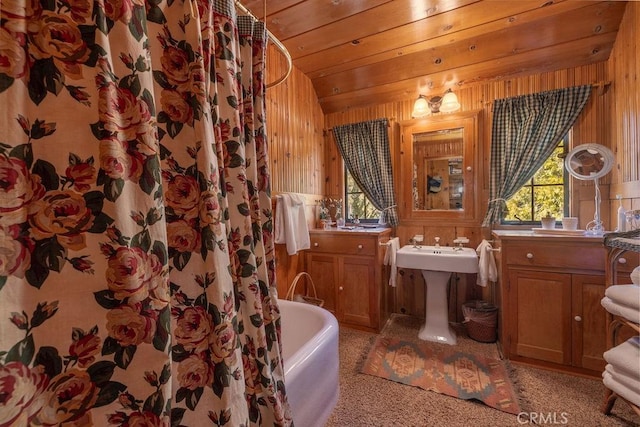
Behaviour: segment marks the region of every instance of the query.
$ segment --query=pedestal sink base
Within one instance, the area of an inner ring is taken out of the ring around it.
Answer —
[[[450,327],[448,320],[448,304],[447,285],[452,272],[447,272],[426,270],[422,270],[422,274],[425,281],[426,289],[426,311],[425,322],[418,335],[420,339],[430,341],[455,345],[457,344],[456,332]]]
[[[425,323],[418,334],[420,339],[453,345],[457,343],[455,332],[450,328],[448,320],[448,303],[447,286],[452,272],[461,273],[478,273],[478,256],[475,250],[471,248],[455,248],[444,246],[428,246],[422,247],[405,245],[396,252],[396,263],[398,268],[421,269],[426,285],[426,310]]]

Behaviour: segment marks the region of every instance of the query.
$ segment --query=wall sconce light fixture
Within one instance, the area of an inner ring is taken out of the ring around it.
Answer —
[[[415,102],[412,113],[412,117],[417,118],[428,116],[430,114],[441,112],[446,113],[454,112],[460,109],[460,104],[455,93],[450,89],[448,89],[443,96],[435,96],[429,99],[427,99],[424,95],[420,95]]]

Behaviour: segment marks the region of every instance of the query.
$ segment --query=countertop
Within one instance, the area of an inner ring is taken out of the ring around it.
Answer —
[[[356,233],[371,234],[381,234],[391,230],[391,228],[385,227],[366,227],[360,226],[353,228],[350,227],[346,228],[341,228],[333,227],[330,229],[317,228],[309,230],[311,233],[334,234],[340,235],[343,234],[352,234]]]
[[[576,232],[564,233],[562,229],[550,230],[549,234],[541,232],[540,233],[525,229],[511,230],[501,229],[492,231],[492,236],[505,240],[539,240],[568,241],[597,242],[604,243],[604,236],[598,236],[582,234],[573,234]]]

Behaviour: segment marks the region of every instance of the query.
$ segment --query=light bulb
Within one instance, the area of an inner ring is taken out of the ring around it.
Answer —
[[[445,94],[444,94],[440,108],[440,111],[446,113],[454,112],[460,109],[461,106],[455,93],[452,92],[449,88]]]

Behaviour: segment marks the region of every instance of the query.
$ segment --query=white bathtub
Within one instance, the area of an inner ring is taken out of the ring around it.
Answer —
[[[323,427],[338,401],[339,389],[338,324],[336,318],[327,310],[312,305],[280,299],[278,302],[281,312],[282,319],[281,323],[285,381],[287,396],[292,410],[293,420],[296,427]]]

